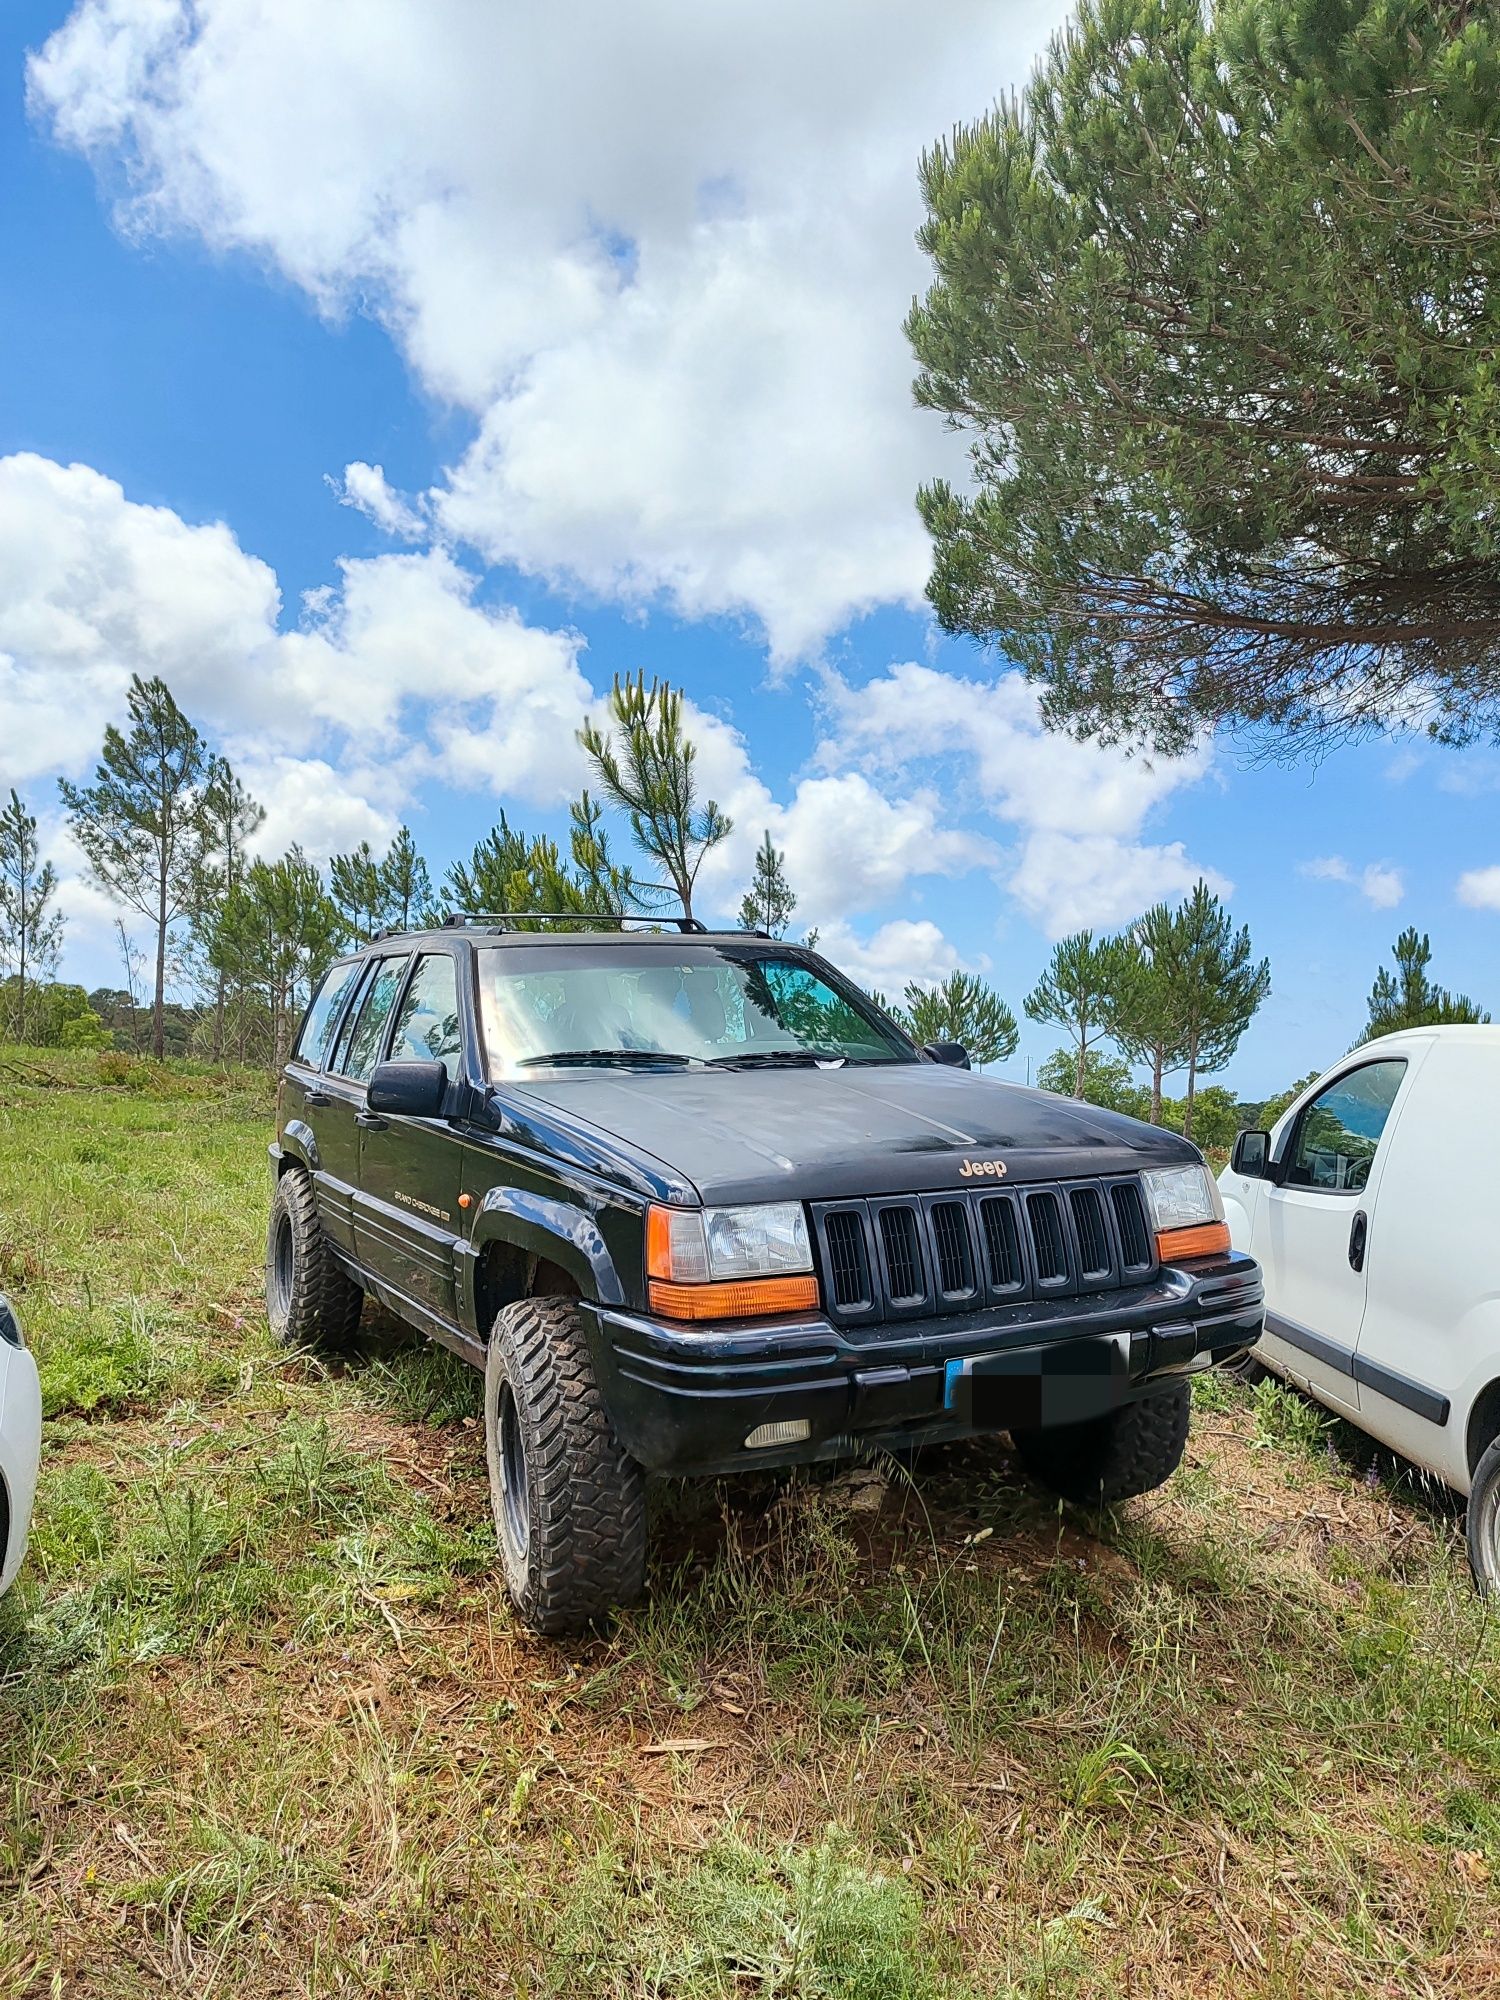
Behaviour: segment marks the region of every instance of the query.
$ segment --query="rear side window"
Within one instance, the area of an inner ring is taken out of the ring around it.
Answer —
[[[357,1082],[366,1081],[376,1065],[387,1027],[409,960],[404,956],[380,960],[365,991],[353,1029],[338,1065],[344,1075]]]
[[[350,990],[358,970],[358,963],[351,961],[331,968],[315,991],[293,1053],[293,1059],[317,1067],[322,1067],[333,1027],[344,999]]]
[[[442,1061],[450,1078],[458,1076],[461,1052],[455,960],[443,952],[420,957],[398,1012],[389,1059],[393,1061]]]
[[[1371,1168],[1406,1067],[1403,1059],[1373,1062],[1346,1073],[1310,1103],[1298,1118],[1286,1179],[1287,1184],[1332,1192],[1358,1193],[1366,1187]]]

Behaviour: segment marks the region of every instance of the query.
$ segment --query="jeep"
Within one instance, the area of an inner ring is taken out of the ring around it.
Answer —
[[[520,1616],[539,1633],[580,1631],[643,1589],[646,1474],[720,1474],[1005,1431],[1031,1475],[1068,1501],[1105,1505],[1159,1486],[1181,1462],[1193,1371],[1240,1357],[1259,1338],[1264,1307],[1258,1265],[1230,1248],[1215,1180],[1186,1139],[1086,1104],[974,1074],[958,1044],[918,1045],[866,995],[812,950],[753,932],[712,933],[690,918],[637,929],[628,918],[460,914],[427,931],[385,934],[334,965],[315,990],[279,1084],[266,1276],[271,1331],[296,1347],[346,1342],[368,1296],[481,1369],[489,1482],[504,1577]]]

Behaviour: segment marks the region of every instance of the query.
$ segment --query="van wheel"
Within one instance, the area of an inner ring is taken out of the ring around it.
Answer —
[[[644,1473],[614,1435],[596,1382],[578,1308],[567,1298],[544,1297],[516,1301],[498,1314],[489,1340],[485,1381],[485,1428],[490,1487],[497,1537],[510,1596],[525,1624],[550,1637],[584,1630],[643,1592],[646,1547]]]
[[[266,1251],[266,1305],[270,1329],[277,1342],[292,1348],[336,1348],[351,1339],[362,1312],[364,1293],[336,1260],[319,1221],[315,1191],[309,1176],[300,1169],[290,1169],[278,1179],[271,1206]]]
[[[1068,1501],[1086,1505],[1107,1505],[1159,1488],[1180,1465],[1188,1436],[1191,1392],[1187,1378],[1177,1378],[1100,1418],[1086,1422],[1015,1431],[1011,1435],[1018,1455],[1031,1478]]]
[[[1467,1509],[1467,1542],[1470,1565],[1477,1588],[1486,1596],[1500,1597],[1500,1438],[1496,1438],[1481,1456],[1475,1469]]]

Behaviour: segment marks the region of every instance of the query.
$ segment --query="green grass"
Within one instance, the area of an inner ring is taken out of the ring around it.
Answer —
[[[658,1490],[650,1596],[607,1637],[565,1646],[537,1642],[513,1624],[494,1570],[474,1376],[380,1320],[341,1361],[281,1353],[268,1341],[259,1296],[270,1101],[257,1078],[119,1059],[0,1051],[0,1278],[19,1298],[42,1370],[49,1424],[31,1560],[0,1612],[0,1994],[277,1994],[661,1996],[661,2000],[1118,2000],[1118,1996],[1479,1995],[1500,1990],[1500,1637],[1467,1586],[1455,1510],[1420,1493],[1352,1434],[1276,1384],[1200,1383],[1191,1459],[1166,1491],[1092,1522],[1029,1491],[1002,1449],[978,1445],[847,1471]]]

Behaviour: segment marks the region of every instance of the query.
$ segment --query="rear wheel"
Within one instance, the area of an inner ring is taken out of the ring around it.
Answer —
[[[558,1635],[583,1630],[639,1596],[643,1588],[646,1546],[644,1473],[617,1440],[598,1390],[577,1305],[567,1298],[546,1297],[518,1301],[499,1312],[490,1337],[485,1382],[486,1448],[496,1531],[509,1593],[523,1620],[539,1634]]]
[[[300,1169],[289,1169],[278,1181],[271,1204],[266,1253],[266,1303],[271,1333],[280,1343],[292,1347],[335,1347],[349,1341],[360,1319],[364,1293],[337,1261],[322,1229],[312,1179]]]
[[[1475,1470],[1467,1510],[1467,1539],[1469,1559],[1476,1585],[1485,1596],[1500,1597],[1500,1438],[1496,1438],[1481,1456]]]
[[[1191,1393],[1187,1379],[1177,1378],[1108,1414],[1088,1422],[1014,1431],[1012,1437],[1017,1452],[1030,1477],[1065,1499],[1084,1505],[1107,1505],[1155,1489],[1170,1477],[1182,1460],[1188,1435]]]

